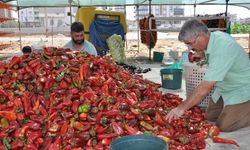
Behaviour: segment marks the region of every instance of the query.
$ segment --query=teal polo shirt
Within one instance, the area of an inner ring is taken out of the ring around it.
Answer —
[[[82,51],[86,52],[95,56],[97,56],[97,52],[96,49],[93,44],[86,40],[84,40],[84,42],[83,47],[79,50]],[[69,48],[74,51],[78,50],[74,48],[73,45],[72,40],[68,42],[64,47],[65,48]]]
[[[243,103],[250,100],[250,62],[248,56],[244,50],[229,34],[219,31],[211,32],[211,33],[208,45],[207,50],[205,51],[208,62],[208,68],[202,80],[211,81],[216,81],[214,93],[212,95],[212,100],[216,103],[221,95],[224,101],[224,106]]]

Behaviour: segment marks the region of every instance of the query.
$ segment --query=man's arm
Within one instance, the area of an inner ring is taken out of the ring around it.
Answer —
[[[213,88],[216,81],[202,81],[195,89],[189,98],[181,103],[179,106],[170,111],[166,117],[167,120],[171,121],[173,119],[177,119],[183,115],[185,111],[189,109],[199,103],[204,99],[204,97],[208,95],[208,94],[212,89]]]

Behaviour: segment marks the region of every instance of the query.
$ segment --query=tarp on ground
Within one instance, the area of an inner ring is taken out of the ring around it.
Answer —
[[[147,5],[149,4],[149,0],[0,0],[1,2],[13,4],[13,5],[23,7],[65,7],[69,6],[71,1],[71,6],[118,6],[139,5]],[[204,5],[224,5],[226,4],[226,0],[151,0],[151,4],[154,5]],[[243,7],[250,9],[250,0],[229,0],[228,5],[242,6]]]

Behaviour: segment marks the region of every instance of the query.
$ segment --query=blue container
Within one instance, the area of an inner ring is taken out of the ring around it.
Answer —
[[[174,89],[179,89],[181,88],[182,80],[182,69],[171,69],[167,68],[165,69],[161,69],[160,71],[161,73],[162,87],[166,89],[171,89],[176,90]]]
[[[164,53],[162,52],[155,52],[157,51],[153,52],[153,61],[156,62],[162,62],[164,55]]]
[[[131,135],[129,136],[124,136],[120,138],[113,140],[110,146],[109,150],[168,150],[168,146],[166,142],[163,140],[157,137],[152,136],[148,135]]]

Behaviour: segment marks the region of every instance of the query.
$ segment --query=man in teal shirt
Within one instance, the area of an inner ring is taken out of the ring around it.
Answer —
[[[95,56],[97,56],[97,52],[94,46],[88,41],[84,39],[84,27],[82,23],[78,22],[73,22],[71,26],[71,41],[70,41],[63,47],[65,48],[69,48],[74,51],[78,50],[79,51],[83,51]]]
[[[219,31],[209,32],[207,27],[200,21],[193,19],[186,22],[181,29],[178,39],[183,42],[188,46],[189,50],[193,50],[195,53],[195,57],[206,57],[208,61],[208,69],[201,83],[195,89],[191,96],[177,107],[169,112],[167,116],[168,120],[176,119],[183,115],[185,111],[202,101],[214,87],[215,89],[212,98],[209,102],[205,115],[205,118],[210,121],[214,121],[217,126],[223,131],[228,132],[250,125],[250,62],[248,56],[244,50],[229,34]]]

